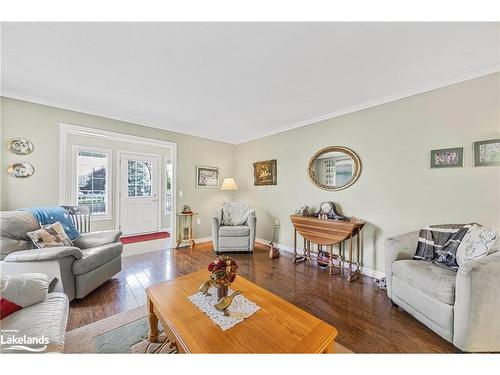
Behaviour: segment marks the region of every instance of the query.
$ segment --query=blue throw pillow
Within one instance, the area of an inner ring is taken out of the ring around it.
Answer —
[[[29,212],[34,215],[37,220],[41,226],[55,223],[56,222],[60,222],[62,225],[66,234],[71,241],[78,239],[81,235],[77,228],[76,228],[69,215],[65,209],[59,206],[52,207],[43,207],[23,208],[19,210]]]

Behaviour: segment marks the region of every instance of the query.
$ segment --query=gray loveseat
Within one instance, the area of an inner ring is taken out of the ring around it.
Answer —
[[[217,211],[212,220],[212,236],[214,251],[217,255],[223,252],[244,252],[253,253],[254,245],[256,234],[256,217],[254,213],[251,213],[243,225],[233,226],[227,226],[221,225],[222,219],[222,209]]]
[[[64,353],[64,346],[69,307],[68,298],[64,293],[58,292],[48,293],[46,299],[42,302],[24,308],[8,316],[1,321],[1,327],[4,332],[4,342],[9,336],[20,337],[25,336],[35,338],[45,336],[49,341],[46,349],[40,351],[40,353],[49,353],[53,352],[60,353]],[[10,353],[29,352],[29,350],[15,350],[9,349],[10,345],[5,344],[0,347],[1,353]],[[34,349],[44,345],[33,345]]]
[[[41,228],[33,215],[24,211],[2,211],[0,215],[0,271],[4,274],[35,272],[47,274],[50,278],[56,278],[56,283],[51,289],[57,292],[64,292],[70,300],[77,298],[82,298],[116,274],[121,271],[121,255],[123,246],[120,241],[121,231],[114,230],[86,233],[73,242],[73,247],[56,247],[40,249],[36,249],[25,233]]]
[[[417,231],[386,239],[386,276],[388,297],[396,304],[461,350],[468,352],[500,352],[500,252],[497,245],[488,256],[468,262],[460,267],[457,272],[444,268],[427,261],[412,259],[416,249],[419,233]]]

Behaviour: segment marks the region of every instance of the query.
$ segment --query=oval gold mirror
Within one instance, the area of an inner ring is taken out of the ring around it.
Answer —
[[[308,175],[313,184],[322,189],[330,191],[335,191],[342,190],[352,185],[359,177],[361,170],[361,163],[358,155],[353,151],[348,148],[340,146],[330,146],[320,150],[312,156],[309,162],[308,169]]]

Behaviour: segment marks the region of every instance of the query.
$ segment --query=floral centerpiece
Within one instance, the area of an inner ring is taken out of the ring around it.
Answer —
[[[219,256],[212,261],[208,266],[208,270],[210,273],[210,278],[213,282],[217,288],[218,294],[219,299],[228,295],[228,288],[231,283],[234,282],[238,268],[238,266],[234,259],[228,256]]]

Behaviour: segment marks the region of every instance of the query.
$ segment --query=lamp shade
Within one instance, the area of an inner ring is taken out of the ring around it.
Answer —
[[[224,178],[222,185],[220,189],[220,190],[227,191],[237,191],[238,189],[238,187],[236,183],[234,178]]]

